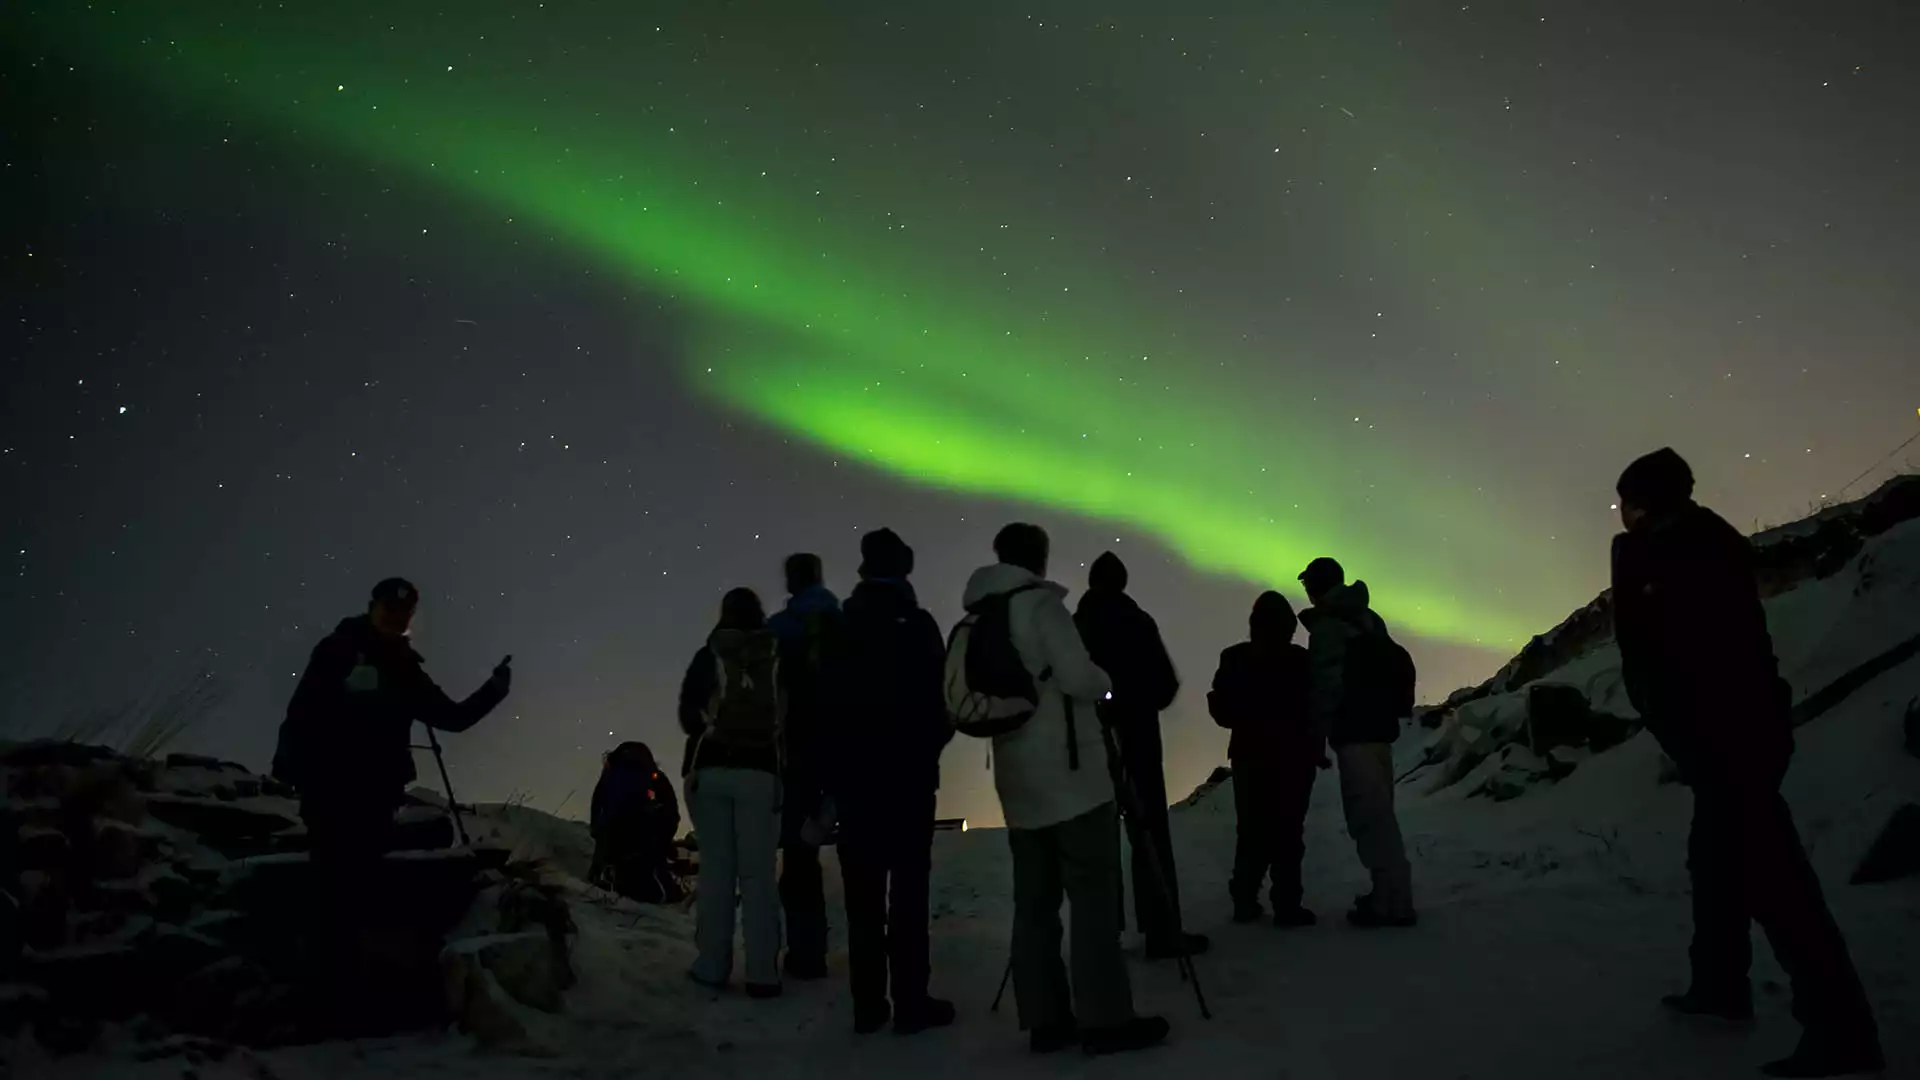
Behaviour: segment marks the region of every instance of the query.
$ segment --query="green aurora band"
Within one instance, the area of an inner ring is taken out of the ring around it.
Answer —
[[[1302,375],[1286,400],[1251,400],[1216,360],[1234,346],[1157,316],[1105,267],[1059,260],[1060,296],[1043,304],[1011,300],[983,243],[1062,229],[931,205],[908,167],[887,178],[912,229],[875,226],[873,209],[771,183],[737,157],[659,120],[615,122],[590,82],[542,82],[536,94],[510,69],[450,75],[403,40],[375,40],[313,20],[306,32],[162,13],[68,15],[39,26],[54,51],[105,61],[143,87],[180,95],[211,117],[244,116],[270,136],[318,139],[338,152],[415,174],[500,214],[544,226],[556,238],[680,303],[688,320],[686,381],[694,391],[827,450],[923,485],[1041,505],[1142,530],[1200,570],[1286,588],[1310,557],[1334,553],[1372,583],[1386,615],[1422,635],[1489,647],[1522,640],[1566,611],[1565,583],[1579,580],[1550,548],[1515,544],[1524,528],[1465,479],[1486,471],[1438,446],[1385,433],[1331,465],[1316,448],[1353,445],[1351,419],[1308,404],[1317,388]],[[1097,244],[1046,248],[1093,253]]]

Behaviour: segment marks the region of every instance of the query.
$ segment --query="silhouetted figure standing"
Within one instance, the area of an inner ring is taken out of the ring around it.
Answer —
[[[1119,941],[1120,887],[1116,795],[1094,706],[1112,689],[1108,675],[1093,663],[1065,603],[1067,589],[1045,579],[1050,540],[1040,527],[1017,522],[1002,529],[993,543],[999,562],[976,571],[968,580],[963,601],[970,614],[1004,603],[1011,644],[1038,692],[1038,707],[1020,727],[992,739],[993,776],[1008,830],[1014,877],[1013,982],[1020,1022],[1037,1054],[1057,1051],[1077,1041],[1094,1054],[1137,1049],[1163,1041],[1170,1028],[1163,1018],[1135,1016],[1128,972]],[[1061,959],[1063,897],[1072,907],[1072,979]]]
[[[412,726],[417,720],[441,731],[462,732],[472,727],[508,695],[511,681],[510,657],[502,660],[487,681],[466,700],[455,702],[429,678],[408,636],[419,603],[419,591],[406,579],[389,578],[374,586],[367,614],[342,620],[313,650],[291,700],[280,731],[272,773],[298,790],[317,884],[315,898],[322,934],[323,992],[343,1033],[379,1029],[376,981],[366,939],[386,895],[377,878],[393,839],[395,814],[416,774],[412,753]]]
[[[1178,678],[1155,621],[1127,592],[1128,571],[1117,555],[1107,551],[1090,568],[1089,587],[1076,608],[1075,623],[1094,663],[1111,676],[1112,697],[1097,706],[1098,718],[1114,731],[1125,774],[1138,796],[1142,820],[1127,817],[1136,919],[1151,960],[1203,953],[1209,942],[1204,935],[1186,932],[1184,945],[1178,938],[1178,885],[1170,831],[1159,713],[1171,705],[1179,689]],[[1165,885],[1156,879],[1144,846],[1156,845]]]
[[[789,597],[785,608],[767,621],[780,643],[782,678],[786,689],[780,894],[786,917],[786,975],[802,980],[825,978],[828,930],[819,847],[810,842],[805,825],[823,813],[824,739],[835,718],[824,669],[842,618],[839,601],[825,585],[821,560],[817,555],[802,553],[787,558],[784,568]]]
[[[696,983],[713,988],[725,987],[731,975],[736,907],[742,922],[746,957],[746,991],[753,998],[772,998],[781,992],[778,968],[781,916],[775,879],[780,822],[781,734],[784,708],[777,640],[768,628],[759,597],[749,589],[737,588],[724,595],[719,625],[693,659],[682,682],[679,710],[681,726],[693,739],[685,788],[700,852],[696,926],[697,958],[689,974]]]
[[[1311,670],[1308,650],[1292,642],[1299,622],[1284,596],[1269,590],[1256,600],[1249,619],[1250,639],[1223,650],[1208,698],[1209,711],[1218,724],[1232,732],[1229,748],[1237,827],[1234,870],[1229,886],[1236,922],[1253,922],[1264,915],[1258,896],[1270,872],[1274,923],[1282,928],[1314,925],[1314,913],[1302,906],[1301,866],[1304,853],[1304,823],[1318,770],[1325,765],[1325,743],[1314,728],[1310,712]]]
[[[829,792],[840,815],[839,852],[848,923],[848,943],[856,1033],[872,1033],[891,1020],[897,1033],[908,1034],[953,1023],[953,1003],[929,996],[929,936],[931,851],[940,755],[951,735],[943,694],[944,643],[937,623],[919,604],[909,579],[914,563],[913,551],[890,529],[879,529],[861,537],[860,581],[846,602],[833,680],[840,693],[830,759]]]
[[[590,832],[596,843],[588,880],[641,903],[669,903],[682,899],[681,887],[672,870],[673,842],[680,825],[679,803],[671,782],[661,772],[650,748],[640,741],[623,742],[608,754],[590,804]]]
[[[1360,859],[1372,876],[1373,891],[1357,899],[1348,920],[1361,927],[1410,926],[1416,922],[1409,865],[1394,806],[1395,780],[1391,747],[1411,706],[1412,672],[1404,652],[1392,640],[1384,622],[1369,608],[1370,596],[1364,581],[1346,585],[1344,569],[1332,558],[1316,558],[1299,577],[1312,606],[1299,617],[1310,632],[1311,710],[1316,734],[1325,737],[1338,762],[1345,820]]]
[[[1883,1062],[1870,1005],[1779,790],[1793,752],[1790,688],[1780,676],[1754,574],[1750,543],[1718,515],[1692,501],[1693,477],[1686,462],[1669,448],[1632,462],[1617,484],[1625,532],[1614,539],[1612,558],[1614,618],[1626,687],[1634,705],[1694,793],[1694,814],[1687,852],[1693,891],[1692,987],[1664,1003],[1683,1014],[1747,1021],[1753,1013],[1749,976],[1752,922],[1758,921],[1792,982],[1794,1011],[1805,1031],[1796,1053],[1765,1068],[1770,1076],[1827,1076],[1879,1069]]]

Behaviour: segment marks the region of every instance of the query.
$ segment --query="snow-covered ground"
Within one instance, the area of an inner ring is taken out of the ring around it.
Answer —
[[[683,976],[692,957],[690,914],[609,902],[581,890],[576,986],[563,1016],[526,1015],[543,1054],[481,1052],[456,1035],[280,1051],[197,1066],[197,1076],[361,1077],[452,1078],[697,1076],[878,1078],[1202,1075],[1215,1078],[1747,1077],[1758,1062],[1787,1052],[1796,1036],[1777,964],[1758,948],[1761,1024],[1749,1034],[1704,1031],[1669,1020],[1654,1003],[1685,983],[1689,915],[1683,857],[1689,798],[1684,788],[1657,783],[1659,753],[1644,734],[1583,763],[1570,777],[1501,804],[1468,796],[1469,783],[1422,795],[1417,779],[1403,786],[1402,818],[1417,871],[1423,922],[1411,932],[1355,932],[1338,917],[1365,881],[1341,825],[1335,780],[1322,776],[1309,824],[1308,903],[1324,915],[1321,927],[1295,932],[1229,924],[1226,888],[1235,823],[1226,787],[1174,813],[1174,832],[1189,925],[1212,935],[1215,949],[1197,963],[1216,1018],[1203,1022],[1172,964],[1133,964],[1138,1006],[1170,1016],[1175,1032],[1166,1047],[1111,1059],[1029,1056],[1008,1003],[997,1016],[987,1012],[1006,959],[1011,884],[1004,836],[997,829],[938,835],[935,854],[934,988],[960,1005],[958,1026],[910,1038],[853,1036],[842,950],[832,955],[833,980],[788,986],[785,998],[767,1003],[698,991]],[[1920,1076],[1920,878],[1869,887],[1845,882],[1894,806],[1920,799],[1920,762],[1901,748],[1901,715],[1920,692],[1920,661],[1910,659],[1798,732],[1800,750],[1786,790],[1879,1013],[1893,1076]],[[1878,536],[1847,571],[1775,598],[1769,609],[1788,674],[1803,695],[1920,629],[1920,521]],[[581,827],[523,812],[500,826],[574,875],[584,871]],[[1605,648],[1553,679],[1594,687],[1604,708],[1618,657]],[[181,1076],[181,1061],[64,1065],[60,1076]],[[1419,759],[1424,741],[1419,732],[1401,743],[1406,768]]]

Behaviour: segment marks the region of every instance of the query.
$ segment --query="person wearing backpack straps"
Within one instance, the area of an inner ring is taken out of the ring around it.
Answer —
[[[1338,763],[1343,806],[1348,831],[1374,884],[1371,892],[1356,899],[1348,920],[1358,927],[1407,927],[1416,924],[1410,867],[1394,808],[1395,777],[1391,747],[1412,710],[1414,673],[1410,656],[1392,639],[1383,620],[1369,608],[1370,596],[1365,582],[1346,583],[1344,569],[1334,559],[1315,558],[1299,576],[1312,607],[1299,617],[1310,633],[1311,713],[1316,735],[1325,737]]]
[[[779,640],[782,678],[787,702],[784,748],[780,894],[786,918],[787,949],[783,972],[792,979],[825,979],[828,927],[819,847],[809,841],[809,822],[830,818],[823,789],[824,739],[834,720],[833,693],[826,680],[826,656],[830,653],[842,619],[840,601],[825,585],[823,566],[819,555],[799,552],[786,558],[784,572],[789,598],[783,610],[770,617],[767,624]]]
[[[781,993],[777,959],[781,934],[781,914],[775,878],[781,811],[781,742],[785,705],[779,677],[778,647],[757,594],[738,587],[724,595],[719,623],[690,664],[680,691],[679,720],[691,739],[684,789],[700,851],[696,929],[697,957],[688,975],[696,983],[716,990],[726,986],[732,971],[736,888],[746,952],[746,991],[751,998],[771,998]]]
[[[950,637],[946,671],[947,706],[960,732],[992,737],[992,767],[1009,839],[1014,875],[1013,982],[1018,1015],[1034,1053],[1054,1052],[1077,1042],[1090,1054],[1142,1049],[1164,1040],[1169,1028],[1163,1017],[1136,1016],[1119,931],[1121,873],[1118,854],[1116,794],[1095,707],[1113,688],[1108,675],[1093,663],[1065,603],[1066,589],[1045,579],[1050,540],[1036,525],[1018,523],[1005,526],[993,541],[998,561],[973,573],[963,594],[967,614]],[[1062,898],[1072,906],[1071,980],[1060,956]]]
[[[1204,934],[1178,931],[1179,892],[1171,839],[1159,713],[1171,705],[1179,690],[1179,680],[1154,619],[1127,592],[1128,570],[1116,554],[1107,551],[1093,562],[1074,620],[1094,662],[1112,676],[1112,697],[1098,705],[1098,716],[1114,733],[1125,771],[1139,799],[1139,814],[1122,811],[1129,843],[1136,920],[1150,961],[1205,953],[1210,942]],[[1156,878],[1148,845],[1153,843],[1165,885]]]

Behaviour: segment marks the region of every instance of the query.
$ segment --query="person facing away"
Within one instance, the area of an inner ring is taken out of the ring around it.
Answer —
[[[1231,731],[1229,749],[1237,829],[1234,867],[1229,886],[1236,922],[1252,922],[1265,915],[1258,897],[1270,872],[1274,925],[1284,928],[1314,925],[1316,915],[1302,905],[1301,865],[1304,854],[1304,824],[1318,770],[1326,765],[1324,740],[1314,727],[1310,712],[1311,668],[1308,650],[1292,642],[1299,622],[1284,595],[1269,590],[1256,599],[1249,620],[1250,639],[1223,650],[1208,698],[1209,711],[1218,725]]]
[[[313,650],[292,696],[278,738],[272,773],[298,791],[316,879],[315,899],[328,969],[317,976],[329,1019],[350,1031],[375,1023],[373,963],[365,936],[378,915],[371,903],[383,894],[375,879],[393,840],[394,816],[416,772],[411,749],[413,724],[420,721],[438,730],[461,733],[480,721],[508,695],[511,683],[510,657],[502,659],[479,689],[462,701],[454,701],[432,681],[408,638],[420,599],[417,587],[402,578],[388,578],[374,586],[366,614],[343,619]]]
[[[691,740],[685,789],[700,853],[696,923],[697,956],[689,975],[694,982],[713,989],[726,987],[731,974],[737,888],[746,955],[745,984],[749,997],[770,999],[781,992],[777,960],[782,924],[775,879],[780,820],[781,736],[784,708],[777,640],[767,626],[761,602],[751,589],[735,588],[723,597],[719,623],[688,666],[680,692],[679,719]]]
[[[914,566],[914,551],[888,528],[861,537],[860,581],[847,600],[832,676],[838,695],[828,777],[829,795],[839,815],[838,849],[848,925],[848,948],[856,1034],[872,1034],[891,1020],[896,1033],[909,1034],[953,1023],[954,1005],[929,995],[930,960],[929,943],[931,853],[940,755],[951,735],[943,689],[945,646],[936,620],[920,606],[909,578]]]
[[[782,678],[787,698],[782,804],[780,895],[785,912],[787,945],[785,972],[789,977],[806,980],[826,978],[827,920],[819,847],[809,841],[808,822],[823,816],[823,742],[831,717],[831,693],[824,677],[826,660],[841,621],[840,600],[825,586],[822,563],[818,555],[800,552],[786,558],[784,571],[789,598],[783,610],[767,621],[779,642]]]
[[[1111,676],[1112,697],[1097,704],[1097,717],[1113,731],[1120,754],[1120,782],[1131,782],[1137,799],[1139,821],[1126,814],[1136,918],[1150,960],[1205,952],[1208,938],[1181,930],[1177,876],[1171,841],[1159,713],[1172,704],[1180,684],[1155,620],[1127,593],[1128,570],[1116,554],[1106,551],[1090,568],[1089,587],[1078,603],[1074,620],[1093,662]],[[1158,859],[1160,874],[1154,872],[1153,859]]]
[[[1623,677],[1631,702],[1693,792],[1694,811],[1688,846],[1694,924],[1689,991],[1665,998],[1664,1005],[1680,1014],[1746,1021],[1754,1015],[1749,978],[1752,922],[1758,921],[1791,980],[1795,1015],[1805,1030],[1795,1054],[1764,1068],[1773,1076],[1810,1077],[1878,1070],[1884,1064],[1871,1007],[1779,789],[1792,757],[1791,689],[1779,674],[1746,538],[1715,513],[1693,501],[1692,470],[1676,452],[1665,448],[1632,462],[1618,480],[1619,510],[1626,530],[1612,542],[1612,598]]]
[[[1396,650],[1384,621],[1370,609],[1370,592],[1363,581],[1346,584],[1344,570],[1335,559],[1315,558],[1298,577],[1312,606],[1299,617],[1310,633],[1310,709],[1315,735],[1327,739],[1338,764],[1345,821],[1359,856],[1372,877],[1372,891],[1356,899],[1348,918],[1360,927],[1402,927],[1416,924],[1410,869],[1394,807],[1395,781],[1391,744],[1397,739],[1402,718],[1397,709],[1380,707],[1376,691],[1387,677],[1376,660]]]
[[[590,832],[596,844],[588,880],[642,903],[670,903],[681,899],[680,886],[672,871],[673,841],[680,825],[680,809],[672,784],[660,770],[651,749],[643,742],[627,741],[608,753],[590,804]]]
[[[992,740],[992,769],[1008,833],[1014,875],[1013,982],[1019,1019],[1035,1053],[1055,1052],[1078,1040],[1090,1054],[1138,1049],[1163,1041],[1170,1029],[1162,1017],[1136,1016],[1119,936],[1120,892],[1116,798],[1094,707],[1112,688],[1108,676],[1091,659],[1065,603],[1066,589],[1045,579],[1050,540],[1038,526],[1016,522],[1003,528],[993,541],[998,562],[975,571],[965,587],[964,604],[971,612],[996,595],[1006,597],[1011,642],[1039,692],[1036,711],[1023,725]],[[1061,959],[1063,896],[1072,908],[1071,980]]]

